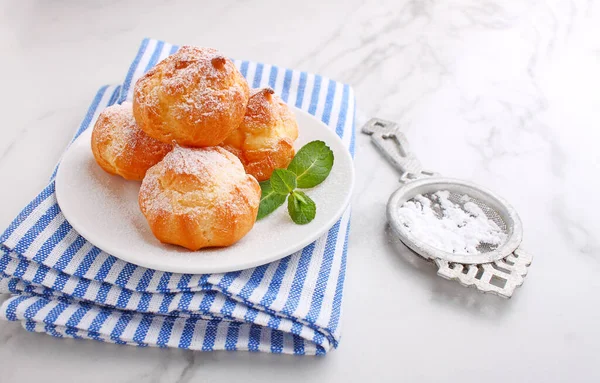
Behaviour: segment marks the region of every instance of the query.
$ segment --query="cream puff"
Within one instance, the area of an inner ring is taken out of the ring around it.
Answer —
[[[174,141],[183,146],[202,147],[219,145],[241,123],[245,113],[249,95],[249,88],[246,80],[231,61],[215,49],[184,46],[179,51],[160,62],[135,83],[133,101],[133,111],[137,122],[148,135],[163,142],[170,143]]]
[[[274,169],[287,167],[295,155],[293,144],[298,136],[298,126],[294,115],[286,103],[270,88],[252,89],[245,115],[239,127],[223,142],[222,146],[236,155],[241,161],[246,171],[260,181],[269,179]]]
[[[161,160],[172,148],[172,144],[166,144],[150,137],[137,126],[133,116],[131,103],[124,103],[110,106],[101,112],[93,128],[91,142],[92,153],[100,167],[109,173],[119,175],[128,180],[142,180],[147,170]]]
[[[176,146],[164,159],[149,170],[143,180],[139,194],[139,205],[155,237],[163,243],[179,245],[193,251],[207,247],[220,247],[234,244],[250,231],[256,221],[261,194],[260,186],[253,176],[247,175],[238,158],[221,147],[199,148],[187,148]]]

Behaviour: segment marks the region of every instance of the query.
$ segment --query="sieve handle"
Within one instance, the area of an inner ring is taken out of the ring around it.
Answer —
[[[409,147],[406,137],[400,130],[399,126],[393,122],[377,118],[371,118],[362,128],[362,132],[371,136],[372,141],[380,152],[401,174],[401,179],[411,180],[434,175],[434,173],[424,170],[420,162],[412,152]]]

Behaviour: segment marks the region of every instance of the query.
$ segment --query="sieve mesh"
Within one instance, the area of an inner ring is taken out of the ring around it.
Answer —
[[[508,234],[508,227],[507,225],[498,212],[480,200],[463,193],[450,192],[448,200],[461,208],[464,212],[469,213],[464,207],[466,203],[471,202],[477,205],[484,213],[488,219],[492,221],[501,229],[503,233]],[[430,192],[421,194],[421,195],[431,201],[431,207],[439,220],[443,217],[443,210],[434,195],[437,191]],[[496,250],[499,246],[499,245],[482,242],[476,248],[480,253],[487,253]],[[414,198],[409,200],[414,202]]]

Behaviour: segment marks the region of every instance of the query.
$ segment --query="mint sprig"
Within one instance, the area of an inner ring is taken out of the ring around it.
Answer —
[[[275,169],[270,179],[260,183],[261,189],[261,198],[257,219],[262,219],[274,211],[288,199],[288,212],[293,222],[297,224],[307,224],[315,218],[317,209],[316,204],[310,197],[303,192],[295,189],[300,188],[304,189],[315,187],[324,181],[330,173],[334,162],[334,155],[330,148],[322,141],[312,141],[302,147],[286,169]]]

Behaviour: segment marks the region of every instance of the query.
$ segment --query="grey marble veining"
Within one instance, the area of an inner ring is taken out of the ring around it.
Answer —
[[[0,129],[0,173],[2,177],[0,223],[3,228],[42,187],[99,85],[120,82],[141,38],[147,36],[182,43],[217,47],[232,56],[317,72],[351,84],[356,90],[359,123],[374,116],[399,122],[422,163],[444,175],[472,180],[498,192],[518,210],[524,225],[524,247],[536,256],[524,285],[510,301],[485,296],[435,276],[435,267],[416,258],[388,232],[384,221],[387,198],[398,186],[398,175],[377,153],[366,136],[357,136],[356,179],[344,302],[343,333],[340,349],[321,359],[237,353],[194,353],[177,350],[139,349],[57,339],[25,332],[17,324],[0,322],[0,381],[174,382],[217,381],[434,381],[491,382],[514,381],[598,381],[600,261],[600,210],[593,199],[600,186],[600,70],[600,6],[594,1],[581,0],[317,1],[173,1],[45,2],[32,0],[0,4],[0,35],[3,119]]]

